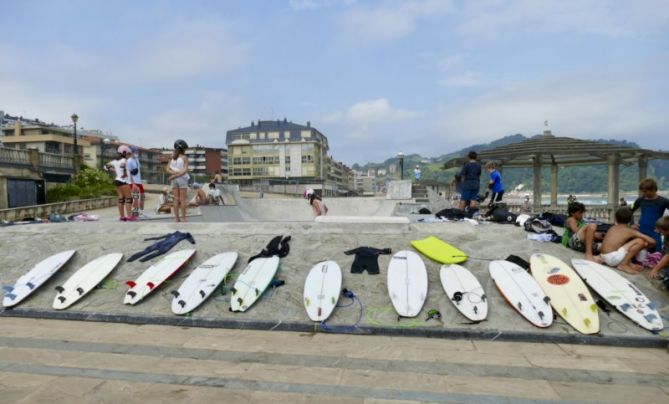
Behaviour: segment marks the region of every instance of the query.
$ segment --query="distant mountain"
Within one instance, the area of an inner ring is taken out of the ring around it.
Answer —
[[[443,170],[443,163],[454,158],[466,156],[471,149],[479,152],[519,142],[530,138],[520,134],[515,134],[484,144],[477,144],[437,157],[424,157],[418,154],[411,154],[404,157],[404,178],[412,178],[414,165],[420,165],[422,178],[447,183],[451,181],[455,173],[456,169]],[[608,173],[606,165],[566,167],[559,170],[558,179],[560,192],[569,193],[606,192],[608,183]],[[514,168],[503,170],[503,181],[507,190],[522,184],[529,188],[533,180],[533,173],[531,168]],[[657,180],[661,189],[669,189],[669,161],[661,160],[652,160],[649,164],[648,175]],[[638,187],[638,165],[629,166],[621,165],[620,170],[620,190],[625,191],[635,191]],[[365,172],[371,169],[377,170],[381,168],[387,169],[391,165],[398,167],[399,161],[397,157],[392,157],[381,163],[368,163],[364,165],[353,164],[353,168]],[[599,139],[595,142],[639,148],[637,143],[610,139]],[[542,172],[542,188],[547,192],[549,191],[550,177],[550,171],[545,168]],[[481,181],[486,181],[487,173],[483,173]]]

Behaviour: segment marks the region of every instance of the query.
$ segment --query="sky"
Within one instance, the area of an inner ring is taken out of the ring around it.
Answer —
[[[469,1],[447,0],[214,0],[210,1],[0,0],[0,111],[67,126],[74,111],[79,115],[79,127],[101,130],[143,147],[171,147],[175,138],[210,147],[225,147],[225,131],[251,125],[252,121],[284,118],[303,125],[308,121],[329,138],[331,156],[347,164],[384,161],[400,152],[435,157],[461,148],[518,133],[530,136],[543,132],[546,120],[554,135],[586,139],[612,139],[634,141],[642,147],[669,151],[669,0],[483,0]]]

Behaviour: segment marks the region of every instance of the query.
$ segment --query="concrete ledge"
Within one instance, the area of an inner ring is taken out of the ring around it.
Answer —
[[[410,220],[406,217],[394,216],[319,216],[315,218],[315,222],[324,223],[368,223],[391,224],[409,224]]]
[[[595,335],[565,334],[550,332],[537,332],[482,330],[459,328],[403,328],[360,326],[361,327],[331,326],[325,331],[319,323],[284,322],[282,321],[274,322],[259,320],[246,320],[176,316],[144,315],[129,315],[106,313],[95,313],[75,311],[56,311],[33,309],[14,308],[0,311],[0,316],[11,317],[67,320],[135,324],[171,325],[185,327],[240,329],[275,331],[316,332],[340,334],[427,337],[435,338],[456,339],[490,340],[516,342],[580,344],[605,346],[652,348],[668,348],[668,340],[659,336],[609,336],[602,334]]]
[[[20,207],[7,209],[0,209],[0,220],[14,221],[30,217],[47,217],[52,213],[66,214],[116,206],[116,196],[106,196],[104,197],[80,200],[76,200],[46,204]]]

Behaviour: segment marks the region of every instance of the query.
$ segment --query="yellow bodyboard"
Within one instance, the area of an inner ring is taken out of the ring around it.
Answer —
[[[412,246],[421,253],[427,257],[437,262],[444,264],[456,264],[461,263],[467,260],[467,256],[464,252],[449,244],[433,236],[431,236],[421,240],[415,240],[411,242]]]

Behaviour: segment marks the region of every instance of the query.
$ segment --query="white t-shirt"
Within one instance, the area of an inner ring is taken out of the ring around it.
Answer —
[[[210,189],[212,188],[208,189],[208,196],[215,198],[218,198],[220,195],[220,190],[216,188]]]
[[[128,183],[128,175],[126,169],[126,158],[121,158],[112,161],[108,164],[113,167],[115,174],[115,180],[118,181]]]
[[[170,162],[170,167],[173,171],[178,172],[183,170],[185,165],[184,160],[180,155],[177,159],[171,159]],[[186,171],[181,177],[187,180],[191,177],[189,175]]]

